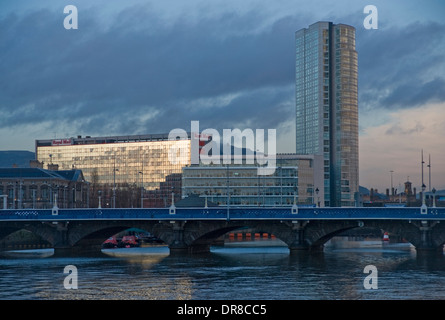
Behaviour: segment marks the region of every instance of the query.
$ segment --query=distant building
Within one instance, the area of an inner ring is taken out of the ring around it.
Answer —
[[[146,191],[144,194],[143,203],[143,207],[148,208],[156,208],[169,207],[172,203],[172,198],[176,204],[181,199],[182,173],[177,173],[166,176],[165,182],[161,182],[159,188],[152,190]]]
[[[416,187],[412,188],[412,182],[406,181],[403,188],[400,184],[398,188],[393,188],[390,192],[390,188],[386,188],[385,193],[380,193],[377,189],[373,188],[369,190],[365,188],[360,192],[363,199],[363,206],[395,206],[418,207],[422,206],[422,192],[417,193]],[[428,207],[432,207],[433,205],[440,206],[445,206],[445,190],[436,191],[434,188],[434,192],[425,192],[425,203]]]
[[[89,207],[88,191],[89,185],[85,180],[81,170],[57,170],[55,171],[38,168],[0,168],[0,195],[7,197],[7,209],[27,209],[31,208],[38,209],[51,209],[57,202],[57,207],[62,208],[84,208]],[[3,201],[0,201],[0,206],[3,206]]]
[[[258,175],[258,166],[247,164],[213,165],[215,164],[184,167],[182,175],[182,198],[193,195],[199,195],[214,204],[225,206],[229,200],[230,205],[239,206],[291,206],[295,199],[299,205],[324,205],[322,201],[323,195],[322,157],[314,155],[277,154],[275,173],[268,175]]]

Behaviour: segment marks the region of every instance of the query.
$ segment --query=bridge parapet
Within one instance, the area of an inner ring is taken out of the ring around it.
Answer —
[[[40,209],[0,210],[0,221],[16,220],[56,221],[79,220],[98,220],[121,219],[158,220],[222,220],[245,219],[300,220],[363,219],[430,220],[445,220],[445,208],[428,208],[427,214],[422,214],[419,208],[412,207],[406,208],[306,208],[299,208],[297,213],[293,213],[292,207],[232,207],[228,210],[224,207],[216,208],[176,208],[176,214],[170,214],[169,208],[93,209],[58,209],[58,214],[54,215],[51,209],[44,210]]]
[[[298,212],[292,212],[292,207],[279,207],[275,208],[261,207],[249,208],[241,207],[195,208],[178,208],[175,214],[171,214],[168,208],[124,209],[59,209],[55,216],[51,209],[45,210],[24,209],[20,210],[0,210],[0,230],[6,230],[0,234],[1,238],[14,230],[27,229],[40,235],[50,243],[61,248],[98,246],[103,240],[120,231],[133,227],[144,229],[154,234],[166,242],[173,251],[200,251],[208,249],[213,240],[227,232],[244,227],[253,227],[274,234],[288,245],[291,250],[311,250],[322,247],[325,242],[334,236],[349,229],[364,226],[377,228],[399,234],[409,241],[420,250],[440,250],[445,241],[445,208],[428,208],[427,214],[422,214],[419,208],[298,208]]]

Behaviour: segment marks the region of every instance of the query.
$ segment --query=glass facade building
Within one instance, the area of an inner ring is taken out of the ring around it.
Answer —
[[[323,155],[324,201],[326,206],[354,206],[359,187],[358,178],[358,66],[357,53],[355,49],[355,28],[344,24],[334,24],[330,22],[318,22],[296,32],[295,36],[296,54],[296,85],[295,89],[296,103],[296,154],[312,154]]]
[[[318,177],[317,173],[321,167],[322,156],[300,156],[293,154],[277,154],[276,167],[272,175],[258,175],[258,166],[247,164],[213,165],[215,164],[187,166],[183,168],[182,181],[182,196],[197,195],[205,197],[214,204],[225,206],[229,200],[231,206],[291,206],[295,200],[299,205],[317,205],[317,197],[323,197],[322,176]]]
[[[97,184],[114,188],[121,188],[127,186],[135,186],[140,190],[154,190],[160,187],[161,183],[165,181],[166,177],[173,174],[180,173],[184,165],[190,164],[190,139],[169,141],[167,135],[142,135],[140,136],[96,137],[81,137],[65,139],[43,140],[36,140],[36,159],[44,164],[57,165],[59,170],[81,169],[86,180],[93,185]],[[169,161],[169,153],[179,148],[184,151],[176,154],[175,162]]]

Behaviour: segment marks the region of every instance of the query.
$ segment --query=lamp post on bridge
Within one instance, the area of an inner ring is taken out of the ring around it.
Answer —
[[[436,190],[435,188],[432,189],[433,197],[433,202],[432,207],[435,208],[436,208],[435,198],[435,194]]]
[[[98,193],[98,207],[100,210],[101,206],[101,192],[103,191],[99,190]]]
[[[317,196],[317,207],[320,207],[320,202],[319,191],[318,186],[315,191]]]
[[[427,214],[427,207],[425,201],[425,191],[426,187],[425,184],[422,184],[422,201],[421,210],[421,214]]]
[[[6,210],[7,208],[7,195],[0,195],[0,198],[3,198],[3,210]]]
[[[226,189],[227,197],[227,207],[226,218],[228,222],[230,218],[230,189],[229,168],[229,164],[227,164],[227,191]]]
[[[141,175],[141,195],[140,193],[141,201],[140,199],[141,208],[143,208],[143,171],[142,171],[137,172]]]
[[[116,206],[116,171],[119,171],[119,169],[115,168],[113,170],[113,200],[112,207],[115,208]]]

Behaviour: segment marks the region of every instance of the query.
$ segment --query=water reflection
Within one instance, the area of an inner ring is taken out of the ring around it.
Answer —
[[[0,299],[176,299],[313,299],[445,299],[445,256],[418,257],[410,244],[394,244],[384,245],[377,240],[357,241],[337,238],[326,244],[324,252],[309,254],[305,252],[290,256],[288,248],[271,243],[265,246],[240,246],[214,247],[210,253],[200,255],[170,256],[167,247],[116,249],[104,250],[105,255],[98,257],[47,257],[48,252],[41,254],[27,252],[23,257],[17,253],[0,259]],[[63,286],[63,268],[70,263],[78,268],[78,290],[66,290]],[[364,267],[370,264],[376,266],[378,271],[378,290],[366,290],[363,285],[365,276]]]

